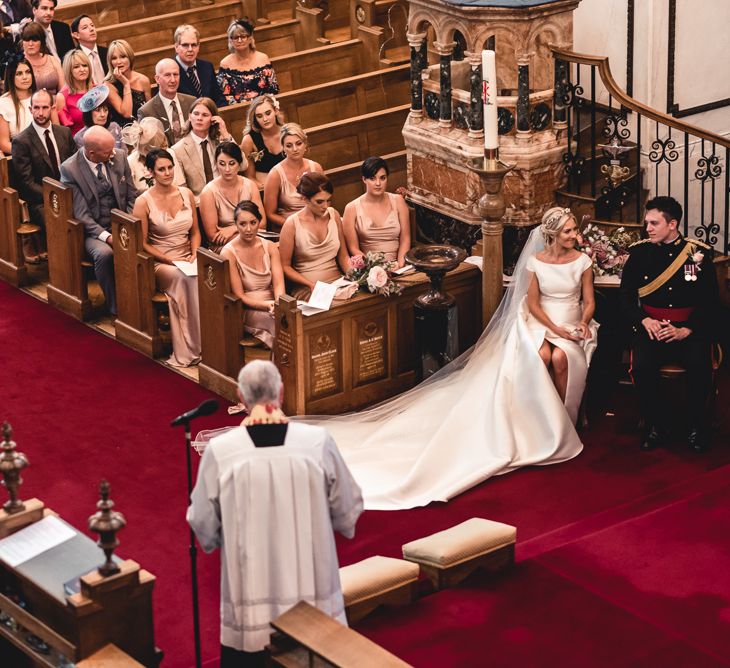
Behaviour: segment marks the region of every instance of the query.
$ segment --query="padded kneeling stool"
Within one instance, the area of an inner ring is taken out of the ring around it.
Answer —
[[[404,559],[418,563],[437,590],[457,584],[479,567],[483,567],[489,570],[499,570],[514,563],[514,549],[516,538],[516,527],[480,518],[472,518],[451,528],[411,542],[402,546]]]
[[[412,603],[414,590],[419,574],[419,566],[404,560],[379,556],[374,556],[357,563],[340,568],[340,578],[348,622],[355,623],[381,605],[402,605]]]

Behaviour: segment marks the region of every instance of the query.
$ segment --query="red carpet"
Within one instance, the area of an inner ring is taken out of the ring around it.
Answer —
[[[542,665],[577,665],[696,666],[730,665],[730,598],[727,500],[730,495],[730,454],[726,424],[708,455],[696,456],[679,443],[649,454],[638,452],[630,388],[622,388],[612,409],[621,418],[601,418],[584,434],[585,452],[577,459],[558,466],[524,469],[490,481],[447,503],[410,511],[364,513],[353,541],[338,541],[342,565],[375,554],[398,556],[403,543],[478,515],[517,525],[519,566],[509,575],[492,580],[476,576],[457,588],[427,597],[405,610],[381,611],[360,623],[359,630],[416,666]],[[80,529],[94,510],[99,478],[109,478],[117,508],[126,514],[129,526],[120,533],[120,555],[134,558],[158,577],[155,593],[156,639],[166,656],[163,666],[182,667],[194,663],[185,510],[187,502],[182,432],[169,428],[170,419],[212,395],[193,383],[0,282],[0,343],[3,383],[0,417],[12,422],[19,447],[32,460],[21,495],[38,497]],[[218,653],[218,554],[200,557],[203,657],[212,666]],[[196,428],[236,423],[223,412],[199,421]],[[721,391],[727,398],[730,387],[726,376]]]

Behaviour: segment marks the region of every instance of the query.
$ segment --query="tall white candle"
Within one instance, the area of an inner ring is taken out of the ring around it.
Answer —
[[[497,89],[496,67],[495,54],[494,50],[482,50],[482,94],[484,114],[484,143],[485,149],[496,149],[499,147],[498,124]]]

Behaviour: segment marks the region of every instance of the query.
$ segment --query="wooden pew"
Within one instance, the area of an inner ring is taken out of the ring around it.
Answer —
[[[17,287],[24,285],[28,282],[28,269],[25,264],[21,237],[18,232],[22,223],[20,212],[20,202],[18,192],[9,186],[8,169],[8,160],[1,156],[0,161],[0,278]]]
[[[116,0],[112,3],[108,0],[74,0],[60,4],[57,8],[54,18],[70,25],[74,18],[82,13],[91,17],[98,28],[141,18],[152,18],[174,11],[187,10],[205,5],[208,6],[220,0],[146,0],[142,3],[138,0]],[[248,5],[248,0],[242,0],[241,5]]]
[[[274,359],[285,381],[285,405],[290,414],[336,413],[372,404],[408,389],[415,381],[416,352],[413,343],[414,324],[412,307],[416,297],[427,290],[428,280],[422,273],[401,279],[405,286],[403,295],[386,298],[364,292],[324,313],[304,318],[292,297],[282,297],[276,309],[277,332]],[[198,256],[202,349],[202,361],[199,367],[200,385],[236,402],[236,376],[247,357],[244,350],[242,304],[231,292],[227,260],[200,248]],[[459,328],[460,350],[464,350],[475,342],[481,332],[481,272],[472,265],[464,264],[444,280],[445,289],[456,298],[459,309]]]
[[[328,168],[361,161],[367,157],[388,154],[404,149],[402,130],[410,109],[409,103],[387,109],[307,129],[309,148],[308,157]]]
[[[370,72],[318,85],[280,94],[277,98],[286,122],[295,122],[306,128],[340,121],[404,104],[409,101],[409,66],[403,65],[397,67]],[[242,137],[248,111],[248,103],[226,107],[220,112],[234,138]]]
[[[336,414],[370,405],[400,393],[412,387],[416,379],[417,352],[414,343],[414,325],[413,304],[417,296],[428,290],[429,282],[425,274],[417,273],[401,279],[405,289],[401,295],[387,298],[362,291],[350,300],[327,311],[306,317],[302,315],[293,298],[282,297],[276,307],[276,332],[274,359],[282,375],[285,389],[284,410],[290,415],[315,414]],[[458,306],[459,350],[464,351],[476,341],[481,332],[481,272],[472,265],[464,263],[444,278],[444,289],[455,298]]]
[[[139,219],[116,209],[111,216],[117,307],[117,317],[114,324],[117,340],[153,358],[161,356],[170,349],[171,342],[169,330],[163,330],[160,326],[160,315],[167,302],[165,295],[157,291],[154,268],[154,258],[144,251],[141,224]]]
[[[48,251],[49,280],[47,287],[48,303],[81,320],[87,320],[92,314],[92,305],[88,295],[87,283],[82,264],[86,257],[84,245],[85,230],[83,224],[73,218],[72,192],[70,188],[46,176],[43,180],[44,198],[44,214]]]
[[[287,19],[256,28],[255,35],[257,49],[264,52],[272,58],[290,54],[306,47],[307,40],[312,36],[304,36],[297,20]],[[154,67],[161,58],[174,57],[173,33],[177,23],[170,31],[155,42],[145,40],[144,46],[155,43],[164,45],[135,51],[135,70],[142,72],[154,81]],[[201,33],[199,58],[211,61],[217,71],[220,61],[229,53],[226,33],[219,31],[228,27],[222,20],[217,25],[215,32],[203,37]],[[275,63],[273,63],[278,77],[279,71]]]
[[[243,325],[244,305],[231,291],[228,260],[206,249],[199,248],[197,252],[199,301],[201,328],[202,358],[198,367],[200,385],[234,401],[238,401],[236,391],[236,378],[243,364],[254,359],[270,359],[272,352],[256,339],[244,332]]]
[[[342,166],[326,170],[325,172],[330,179],[334,187],[332,206],[338,211],[343,213],[346,204],[363,194],[364,190],[360,169],[362,160]],[[390,173],[388,179],[388,190],[393,192],[400,187],[407,187],[407,171],[406,150],[380,156],[387,161]]]
[[[223,2],[159,15],[154,18],[145,17],[98,28],[97,37],[99,43],[107,44],[116,39],[126,39],[136,52],[151,44],[172,44],[173,32],[177,26],[185,23],[194,25],[200,32],[201,38],[219,34],[227,28],[231,20],[239,18],[242,14],[242,5],[240,0],[224,0]],[[171,46],[168,52],[175,56]]]

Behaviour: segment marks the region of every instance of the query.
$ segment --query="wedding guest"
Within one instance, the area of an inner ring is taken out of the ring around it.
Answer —
[[[85,249],[94,262],[94,271],[103,291],[108,309],[112,315],[116,315],[116,302],[111,227],[111,210],[115,208],[131,213],[138,194],[132,182],[125,149],[115,149],[114,137],[103,127],[95,126],[89,129],[85,137],[84,148],[61,164],[61,181],[72,188],[74,217],[85,226]]]
[[[49,54],[45,42],[45,31],[38,23],[28,22],[21,31],[21,43],[25,59],[29,62],[33,70],[37,90],[44,88],[54,95],[65,85],[65,81],[61,63],[56,57]]]
[[[350,256],[363,255],[368,252],[383,252],[387,260],[394,261],[402,268],[405,263],[405,254],[410,248],[411,241],[409,212],[405,201],[401,195],[387,192],[387,184],[389,172],[387,164],[381,157],[368,157],[361,166],[362,179],[365,186],[365,193],[346,205],[343,217],[343,229]]]
[[[135,53],[127,41],[120,39],[111,42],[108,47],[107,54],[108,73],[105,78],[105,83],[110,86],[109,102],[112,109],[112,120],[123,126],[136,118],[140,109],[151,97],[151,83],[147,76],[134,70]]]
[[[213,64],[209,61],[198,58],[200,47],[200,38],[199,31],[192,25],[185,24],[177,27],[174,33],[174,46],[176,53],[175,59],[180,69],[180,80],[179,91],[196,98],[207,97],[212,98],[219,108],[227,104],[218,84]]]
[[[257,181],[262,188],[265,183],[268,174],[274,166],[283,160],[285,156],[282,149],[280,131],[283,124],[282,116],[279,112],[279,103],[272,94],[263,94],[253,100],[249,107],[246,126],[241,145],[244,154],[248,160],[248,165],[246,169],[246,176]]]
[[[303,208],[306,202],[296,188],[302,175],[309,172],[324,172],[320,164],[304,158],[307,148],[307,135],[299,125],[294,123],[286,123],[280,130],[282,148],[286,158],[272,167],[266,180],[264,191],[264,206],[270,229],[278,231],[288,217]]]
[[[317,172],[303,174],[297,187],[297,192],[304,198],[305,204],[303,208],[288,218],[282,227],[279,248],[285,276],[295,287],[291,294],[298,299],[307,300],[317,281],[328,282],[334,281],[350,270],[351,266],[345,243],[340,217],[336,210],[330,206],[334,187],[324,174]],[[344,292],[337,297],[346,298]]]
[[[80,149],[84,144],[84,138],[90,127],[99,126],[106,128],[115,138],[115,148],[122,148],[123,144],[120,126],[115,122],[111,121],[111,109],[108,102],[109,87],[105,85],[95,87],[86,95],[79,100],[79,108],[82,113],[84,128],[77,133],[74,138],[77,145]]]
[[[228,105],[230,105],[252,99],[264,93],[277,94],[279,90],[275,72],[268,56],[264,53],[256,50],[253,34],[255,25],[245,16],[244,18],[232,21],[227,30],[229,54],[221,60],[217,77],[219,85]]]
[[[155,80],[158,85],[158,94],[153,97],[140,108],[137,115],[138,120],[151,116],[159,119],[163,125],[169,146],[174,146],[183,136],[183,129],[192,105],[196,98],[178,92],[180,73],[177,62],[166,57],[157,63],[155,69]]]
[[[200,234],[195,216],[196,210],[193,194],[189,189],[175,185],[174,180],[175,173],[173,156],[167,149],[153,149],[147,154],[146,165],[153,176],[154,184],[138,197],[133,213],[141,222],[144,250],[154,257],[156,282],[160,290],[167,295],[170,306],[170,320],[173,348],[173,352],[168,361],[171,365],[182,367],[195,365],[200,361],[201,343],[197,281],[196,277],[187,275],[173,263],[177,261],[194,262],[196,251],[200,244]]]
[[[55,10],[57,6],[57,0],[31,0],[33,20],[43,28],[46,34],[46,45],[50,53],[62,61],[68,51],[74,49],[74,44],[69,26],[65,22],[54,20]]]
[[[129,154],[128,159],[133,182],[139,192],[144,192],[153,184],[153,177],[145,165],[146,157],[153,148],[168,148],[167,141],[161,121],[157,118],[147,117],[136,123],[136,129],[134,143],[135,149]]]
[[[215,163],[218,176],[204,187],[200,196],[200,214],[204,230],[209,243],[210,250],[220,252],[221,248],[236,236],[237,230],[235,223],[234,212],[238,203],[245,200],[250,200],[263,212],[263,207],[257,185],[248,178],[240,175],[241,168],[245,160],[239,147],[234,141],[227,141],[218,145],[215,152]],[[266,217],[262,215],[264,230]]]
[[[95,25],[93,21],[88,15],[82,14],[74,19],[71,24],[71,33],[81,49],[89,59],[92,67],[92,79],[95,85],[100,85],[104,80],[107,70],[107,48],[96,44],[97,36]]]
[[[32,8],[28,0],[3,0],[0,3],[0,24],[3,28],[3,33],[7,30],[14,40],[19,36],[20,32],[27,21],[32,18]]]
[[[66,84],[59,93],[63,96],[63,106],[59,109],[58,113],[61,124],[70,128],[73,136],[84,127],[83,118],[83,113],[78,107],[78,102],[93,86],[90,60],[80,49],[73,49],[66,54],[63,63],[63,68]]]
[[[53,108],[53,98],[46,90],[34,92],[31,101],[32,123],[24,130],[15,136],[12,143],[12,161],[20,196],[27,202],[31,219],[34,224],[44,227],[43,204],[43,178],[47,176],[56,179],[60,178],[60,164],[77,152],[69,128],[51,123],[51,112]],[[39,258],[26,244],[25,249],[29,262],[37,263]]]
[[[0,149],[4,155],[10,155],[12,139],[30,125],[32,118],[30,108],[30,102],[32,94],[35,90],[35,82],[31,65],[26,59],[10,60],[6,67],[4,81],[4,87],[5,93],[0,96]]]
[[[285,292],[283,269],[277,245],[269,240],[260,238],[257,233],[262,222],[261,206],[250,200],[242,200],[236,207],[233,214],[237,234],[221,251],[221,256],[229,260],[229,269],[233,294],[242,300],[244,307],[244,330],[262,341],[267,347],[272,348],[275,334],[274,307],[277,299]]]

